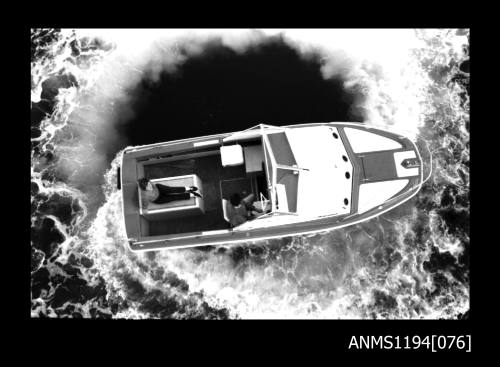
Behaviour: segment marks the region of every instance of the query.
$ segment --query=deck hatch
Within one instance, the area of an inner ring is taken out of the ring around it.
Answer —
[[[390,180],[398,178],[398,174],[395,165],[392,151],[388,151],[384,152],[379,152],[361,156],[361,160],[363,167],[364,175],[364,179],[368,181],[373,181]]]

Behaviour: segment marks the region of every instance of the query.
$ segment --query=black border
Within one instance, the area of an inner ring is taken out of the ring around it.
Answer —
[[[62,343],[68,334],[73,338],[84,340],[92,335],[94,339],[91,343],[116,343],[122,347],[118,353],[127,353],[125,348],[132,341],[158,353],[172,348],[174,340],[190,348],[211,345],[217,346],[213,353],[223,358],[226,349],[238,352],[244,358],[249,354],[260,354],[262,350],[279,349],[278,345],[285,345],[287,349],[281,352],[289,354],[306,350],[314,354],[326,353],[332,364],[334,357],[331,352],[346,351],[351,335],[425,335],[440,334],[449,335],[472,334],[480,340],[474,340],[474,349],[481,349],[489,334],[478,331],[482,324],[495,332],[492,322],[485,319],[489,316],[495,318],[494,299],[496,295],[496,266],[491,267],[489,288],[481,297],[481,271],[489,268],[481,257],[490,253],[490,248],[495,247],[494,222],[488,223],[487,218],[495,219],[495,215],[489,216],[485,211],[481,221],[472,226],[477,236],[483,231],[490,235],[489,239],[475,242],[478,246],[473,257],[476,264],[471,279],[474,279],[474,302],[478,313],[471,313],[468,320],[354,320],[246,321],[192,321],[182,322],[162,320],[127,321],[121,320],[30,319],[30,296],[28,290],[30,286],[30,255],[29,238],[22,238],[30,233],[14,213],[10,212],[12,224],[17,226],[13,237],[3,243],[8,248],[7,256],[17,259],[8,263],[13,269],[8,269],[14,274],[22,273],[21,277],[15,276],[14,289],[8,298],[20,304],[14,307],[17,320],[24,320],[30,330],[25,335],[42,333],[45,337],[38,339],[36,343],[43,341]],[[491,112],[485,119],[477,118],[476,141],[483,133],[482,144],[474,144],[474,156],[478,165],[481,157],[492,157],[492,149],[487,149],[488,131],[480,128],[479,123],[486,128],[495,124],[494,110],[479,107],[480,98],[473,99],[478,107],[473,111],[476,117],[483,111]],[[25,170],[30,170],[30,130],[25,123],[11,122],[20,119],[14,115],[11,119],[5,118],[4,122],[19,129],[19,133],[8,132],[13,138],[3,137],[18,146],[18,136],[29,135],[22,140],[26,146],[26,163],[22,157],[22,164],[14,164],[14,168],[20,170],[19,174],[10,173],[11,177],[25,177]],[[14,64],[21,69],[16,75],[25,75],[29,84],[31,79],[25,69],[30,62],[29,48],[30,28],[48,25],[44,20],[40,20],[17,32],[21,39],[16,44],[22,49],[15,54]],[[28,86],[19,81],[8,86],[21,89],[8,103],[19,103],[19,108],[7,107],[14,113],[25,109],[29,121],[29,110],[19,96],[24,95],[30,99]],[[454,14],[450,13],[441,21],[433,24],[423,18],[413,23],[411,27],[445,27],[470,28],[470,24],[463,25],[443,25],[443,23],[457,23]],[[488,198],[480,198],[481,190],[477,190],[477,203],[488,202]],[[484,307],[480,305],[482,296],[492,297]],[[250,28],[267,28],[265,24],[251,24]],[[7,205],[17,207],[15,196],[8,197],[13,202]],[[487,76],[477,76],[477,82],[488,80]],[[27,58],[26,63],[18,61],[19,54]],[[238,346],[236,350],[231,348],[232,343]],[[331,27],[333,22],[327,22],[326,27]],[[490,168],[483,172],[490,173],[494,169]],[[477,219],[482,212],[477,208]],[[478,92],[487,88],[476,87]],[[28,279],[18,282],[24,275]],[[24,332],[22,326],[16,334]],[[372,27],[369,22],[362,27]],[[480,34],[474,40],[480,42]],[[159,341],[155,335],[163,335]],[[479,173],[474,179],[481,180]],[[241,24],[236,28],[247,28]],[[343,27],[338,21],[335,26]],[[392,20],[393,24],[402,20]],[[64,24],[70,28],[74,24]],[[25,263],[18,259],[28,259]],[[479,67],[475,72],[482,73]],[[110,330],[115,337],[111,339]],[[26,190],[30,190],[29,181]],[[480,149],[486,150],[480,154]],[[71,340],[65,340],[69,345]]]

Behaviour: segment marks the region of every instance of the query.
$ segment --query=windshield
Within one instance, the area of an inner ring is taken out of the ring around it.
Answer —
[[[272,211],[295,213],[297,210],[297,202],[298,182],[300,169],[297,166],[296,161],[286,135],[285,132],[276,132],[263,135],[266,169],[268,177],[268,183],[271,187],[271,197]]]
[[[273,154],[277,164],[281,165],[292,166],[297,164],[295,159],[291,148],[285,132],[280,132],[278,133],[273,133],[267,135]]]

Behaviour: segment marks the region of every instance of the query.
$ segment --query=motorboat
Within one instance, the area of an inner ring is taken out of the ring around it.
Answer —
[[[260,124],[246,130],[126,148],[123,153],[117,181],[122,193],[123,215],[129,246],[132,251],[147,251],[262,241],[267,239],[310,234],[338,229],[372,219],[400,205],[416,195],[424,182],[424,173],[430,176],[433,157],[423,158],[424,149],[408,137],[360,123],[344,122],[327,122],[279,126]],[[148,178],[152,183],[170,186],[197,186],[201,196],[161,204],[149,203],[142,205],[142,192],[138,185],[140,178]],[[254,208],[260,208],[260,213],[233,227],[228,216],[229,199],[235,192],[244,195],[253,194]]]

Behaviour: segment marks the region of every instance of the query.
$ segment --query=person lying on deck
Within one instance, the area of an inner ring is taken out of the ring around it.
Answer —
[[[227,216],[232,226],[235,227],[246,222],[247,220],[252,219],[259,215],[255,213],[262,213],[262,211],[257,209],[252,205],[254,197],[254,194],[250,194],[242,199],[238,193],[233,193],[230,198],[230,205],[227,206]]]
[[[179,187],[169,186],[161,184],[155,184],[145,177],[138,180],[139,187],[141,190],[141,196],[143,199],[141,204],[143,209],[146,209],[149,203],[162,204],[177,200],[187,200],[193,197],[203,197],[198,193],[198,189],[196,186],[184,187],[185,186]]]

